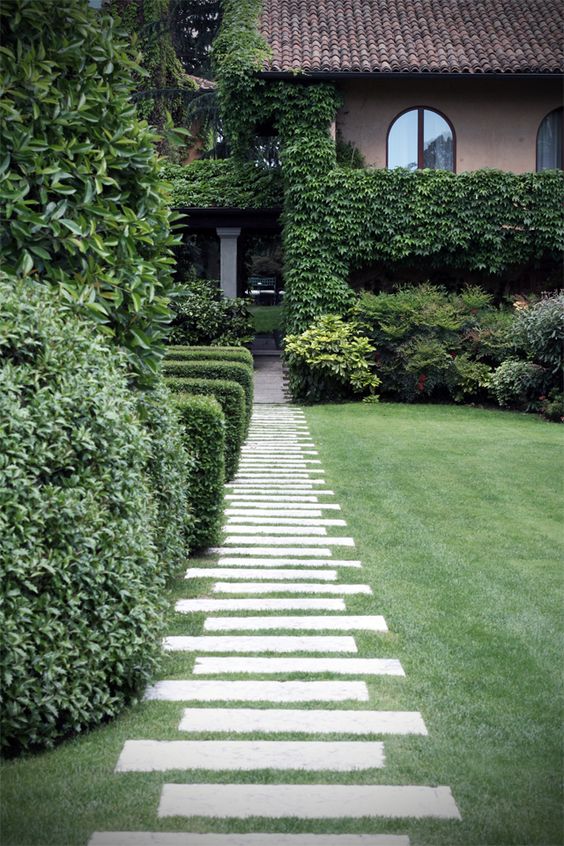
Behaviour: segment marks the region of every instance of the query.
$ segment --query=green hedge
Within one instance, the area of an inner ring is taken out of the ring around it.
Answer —
[[[174,377],[184,378],[215,379],[226,380],[239,383],[245,392],[245,435],[248,428],[252,412],[253,396],[253,374],[244,363],[233,361],[205,361],[165,361],[163,366],[165,374]]]
[[[213,397],[192,395],[185,393],[177,393],[174,398],[180,417],[186,449],[194,460],[189,479],[188,503],[194,520],[191,531],[190,544],[193,549],[200,549],[216,543],[221,529],[225,467],[224,459],[225,443],[225,418],[220,405]]]
[[[167,347],[166,352],[166,360],[209,360],[232,361],[240,361],[246,364],[253,370],[253,358],[251,353],[246,347],[206,346],[188,346],[172,345]]]
[[[135,399],[127,385],[123,357],[106,345],[88,324],[58,310],[53,292],[46,286],[0,279],[0,439],[3,445],[0,466],[0,555],[3,597],[1,676],[2,696],[2,747],[10,752],[51,745],[58,739],[115,716],[151,677],[159,657],[163,606],[161,592],[164,581],[153,541],[157,517],[145,474],[152,444],[137,414]]]
[[[204,379],[172,377],[168,376],[165,380],[170,390],[176,393],[186,393],[211,396],[216,398],[220,405],[225,416],[225,474],[227,479],[231,479],[235,475],[238,464],[240,450],[244,436],[245,426],[245,398],[244,391],[239,383],[225,380],[213,379]]]
[[[200,160],[187,165],[167,163],[161,168],[161,176],[171,184],[172,202],[175,207],[218,207],[259,208],[281,206],[283,201],[282,181],[279,168],[257,167],[254,162],[241,163],[231,159],[221,160]]]

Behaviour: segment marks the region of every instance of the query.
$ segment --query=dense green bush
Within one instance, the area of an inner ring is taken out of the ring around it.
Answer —
[[[335,399],[344,399],[353,395],[373,394],[380,381],[374,373],[374,365],[370,362],[375,350],[368,339],[362,335],[358,325],[354,323],[345,323],[342,318],[334,315],[325,315],[314,321],[310,328],[301,334],[287,336],[285,344],[285,357],[288,364],[290,376],[290,388],[293,397],[314,402]]]
[[[0,523],[3,602],[2,633],[2,746],[11,752],[46,745],[116,714],[139,690],[153,672],[160,649],[162,575],[153,541],[156,515],[145,475],[151,444],[137,415],[135,401],[128,389],[121,355],[106,346],[87,324],[57,310],[52,291],[30,281],[19,284],[12,278],[0,281]]]
[[[531,360],[547,368],[551,373],[556,386],[562,387],[561,381],[564,364],[564,293],[557,293],[550,296],[543,297],[540,301],[528,307],[519,309],[513,332],[514,345],[519,349]]]
[[[219,403],[212,397],[191,395],[184,393],[176,393],[175,399],[183,427],[183,436],[186,448],[193,460],[190,475],[189,496],[189,506],[194,519],[191,529],[190,544],[193,549],[204,548],[217,542],[221,527],[223,499],[225,437],[225,419]]]
[[[485,398],[488,377],[492,369],[511,348],[510,330],[513,318],[492,307],[490,295],[478,288],[467,288],[458,293],[450,293],[442,288],[425,284],[419,286],[403,287],[393,293],[362,294],[351,311],[351,318],[359,323],[376,348],[377,371],[382,381],[382,394],[387,397],[410,402],[420,399],[439,398],[460,401]]]
[[[166,360],[208,360],[231,361],[240,361],[249,366],[252,371],[253,368],[253,358],[251,353],[246,347],[231,347],[219,346],[215,347],[205,346],[178,346],[172,345],[167,348],[166,356]]]
[[[225,417],[225,475],[228,480],[234,476],[238,467],[239,455],[245,431],[245,398],[244,391],[240,384],[230,381],[215,379],[191,379],[166,376],[165,380],[170,390],[176,393],[187,393],[214,397],[219,402]]]
[[[175,345],[225,345],[229,346],[242,345],[250,342],[254,336],[252,317],[248,309],[247,301],[241,298],[227,298],[223,296],[216,281],[193,279],[182,284],[181,292],[172,304],[173,317],[170,326],[169,343]]]
[[[234,381],[241,385],[245,393],[245,417],[246,421],[245,432],[247,431],[252,412],[253,398],[253,374],[247,365],[236,361],[164,361],[164,371],[166,375],[182,378],[215,379]]]
[[[521,408],[525,410],[538,410],[540,397],[545,394],[548,374],[546,369],[530,361],[513,359],[507,359],[490,375],[489,382],[493,394],[498,403],[504,407]]]
[[[168,578],[174,576],[183,565],[189,553],[193,519],[189,504],[193,497],[189,487],[189,481],[193,473],[194,457],[186,451],[184,446],[183,427],[180,422],[173,397],[161,379],[153,389],[136,392],[138,414],[150,436],[150,450],[147,470],[153,497],[157,509],[155,539],[160,569]]]
[[[136,66],[129,55],[125,37],[115,31],[113,20],[90,9],[86,1],[5,0],[1,3],[3,104],[0,128],[3,158],[0,167],[0,198],[4,213],[0,251],[4,269],[60,288],[69,306],[77,306],[127,351],[132,366],[149,382],[156,371],[169,316],[167,305],[172,283],[170,269],[172,264],[169,197],[160,178],[154,147],[155,136],[144,121],[139,120],[131,97]]]

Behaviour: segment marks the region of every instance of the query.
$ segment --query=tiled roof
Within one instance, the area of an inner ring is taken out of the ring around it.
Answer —
[[[262,0],[263,6],[260,29],[273,51],[265,71],[289,71],[300,69],[311,72],[419,72],[452,73],[552,73],[564,71],[564,2],[560,0]]]

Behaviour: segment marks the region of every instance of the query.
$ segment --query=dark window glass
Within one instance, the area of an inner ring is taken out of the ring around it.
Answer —
[[[540,125],[537,138],[537,171],[541,171],[547,169],[563,169],[563,122],[564,108],[559,108],[549,113],[543,120]]]
[[[444,118],[436,112],[429,109],[417,108],[405,112],[396,119],[390,129],[388,137],[388,168],[402,167],[413,170],[420,168],[454,170],[454,142],[452,129]]]

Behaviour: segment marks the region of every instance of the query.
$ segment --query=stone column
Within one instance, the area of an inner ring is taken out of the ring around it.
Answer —
[[[241,228],[227,227],[220,227],[215,230],[220,239],[220,284],[222,292],[226,297],[233,298],[237,297],[237,239],[241,232]]]

